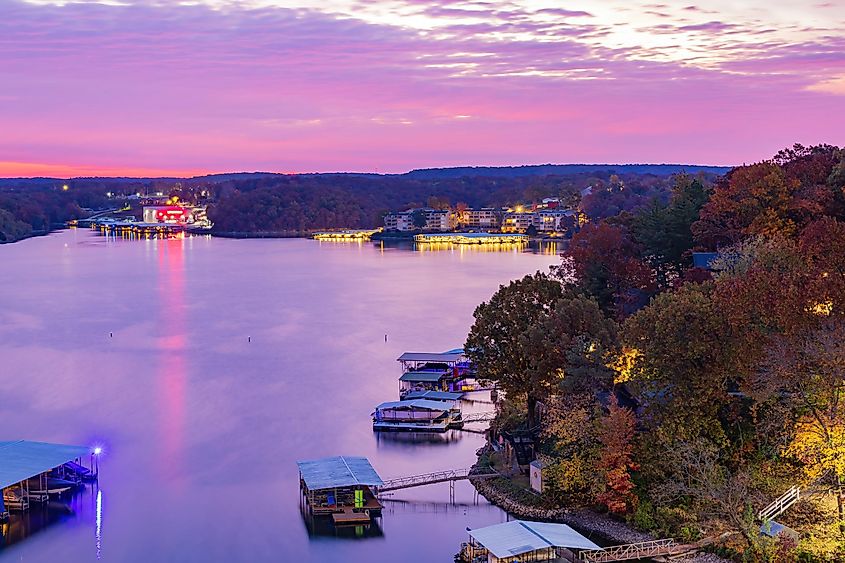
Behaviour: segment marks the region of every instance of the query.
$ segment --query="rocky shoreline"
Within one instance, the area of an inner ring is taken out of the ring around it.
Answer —
[[[492,504],[521,519],[565,523],[598,543],[609,545],[643,542],[657,539],[649,534],[638,531],[626,523],[600,513],[587,509],[571,509],[567,508],[551,509],[528,505],[513,498],[495,483],[501,479],[469,479],[478,492]],[[727,560],[710,553],[699,553],[675,560],[690,563],[731,563]],[[474,469],[478,468],[477,463]]]

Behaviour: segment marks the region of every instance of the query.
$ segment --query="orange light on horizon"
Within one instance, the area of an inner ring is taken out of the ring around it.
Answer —
[[[213,174],[241,172],[237,170],[224,171],[209,169],[188,168],[182,169],[149,168],[128,166],[124,167],[103,167],[87,165],[77,165],[45,163],[0,161],[0,178],[24,178],[47,177],[67,179],[89,177],[102,177],[157,178],[161,177],[184,178]],[[280,174],[295,174],[300,173],[293,171],[281,171]]]

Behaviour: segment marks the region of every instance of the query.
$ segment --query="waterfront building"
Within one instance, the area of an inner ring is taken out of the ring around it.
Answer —
[[[460,213],[457,218],[457,223],[459,227],[467,229],[497,229],[501,223],[502,211],[495,208],[481,208],[479,209],[467,209]]]
[[[151,224],[157,223],[188,226],[210,226],[206,211],[206,207],[202,206],[186,206],[176,203],[165,205],[143,206],[143,222]]]
[[[594,551],[602,549],[566,524],[515,520],[469,531],[470,541],[462,545],[461,559],[468,562],[485,561],[489,563],[511,563],[531,561],[577,561],[578,553],[582,551]]]
[[[451,230],[455,227],[455,216],[451,211],[427,208],[413,209],[404,211],[387,213],[384,217],[384,231],[391,231],[408,232],[417,231],[434,231],[445,232]],[[425,226],[421,227],[417,227],[414,222],[414,218],[416,213],[424,213],[426,221]]]
[[[513,210],[505,213],[502,223],[502,232],[509,233],[523,233],[531,226],[535,224],[536,213],[533,211],[521,211]]]
[[[578,216],[577,212],[573,210],[553,209],[552,208],[535,212],[534,225],[538,232],[565,232],[570,231],[577,226]]]

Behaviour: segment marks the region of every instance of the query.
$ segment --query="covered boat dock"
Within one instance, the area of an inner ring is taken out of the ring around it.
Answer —
[[[308,509],[312,515],[330,515],[336,525],[369,523],[372,516],[380,515],[382,507],[374,491],[384,483],[366,457],[336,456],[314,460],[298,461],[301,491],[307,503]]]
[[[57,494],[81,485],[83,481],[96,479],[96,473],[93,466],[93,452],[89,447],[17,440],[18,441],[0,441],[0,489],[3,493],[0,497],[0,519],[9,517],[9,510],[27,510],[32,502],[46,502],[50,495]],[[83,459],[89,456],[92,460],[91,468],[83,467]]]
[[[600,550],[600,547],[567,525],[563,524],[516,520],[468,531],[471,540],[462,546],[461,555],[462,559],[468,562],[485,561],[489,563],[507,563],[535,561],[576,561],[577,553],[584,550]]]
[[[462,392],[455,392],[435,391],[422,390],[418,391],[409,391],[403,398],[403,400],[423,399],[447,402],[454,405],[462,398],[463,394]]]
[[[373,429],[379,431],[408,431],[443,432],[452,427],[457,427],[461,425],[460,410],[455,408],[447,402],[427,399],[412,399],[382,403],[377,406],[373,414]]]
[[[396,360],[400,362],[404,371],[424,369],[428,366],[435,366],[447,369],[455,367],[459,364],[466,361],[463,350],[453,350],[448,352],[440,353],[412,352],[405,352]]]
[[[432,371],[424,370],[426,371],[410,371],[403,373],[399,380],[400,384],[400,398],[413,391],[444,391],[448,389],[451,372],[446,370]]]

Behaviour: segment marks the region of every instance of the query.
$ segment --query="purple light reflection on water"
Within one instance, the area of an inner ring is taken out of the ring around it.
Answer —
[[[304,520],[300,511],[295,460],[342,454],[367,456],[384,478],[468,466],[484,439],[476,434],[452,432],[432,437],[372,433],[370,415],[374,405],[397,397],[398,355],[405,350],[442,351],[462,345],[475,305],[490,296],[500,284],[555,263],[556,257],[519,252],[497,253],[466,250],[418,252],[366,244],[341,245],[302,240],[232,240],[201,238],[125,241],[75,229],[0,247],[0,373],[5,385],[0,410],[4,438],[105,445],[99,488],[89,486],[68,503],[69,511],[31,517],[3,536],[0,560],[131,561],[377,561],[413,557],[433,561],[449,560],[466,538],[465,529],[503,521],[506,515],[475,496],[469,483],[458,483],[453,506],[446,483],[390,496],[377,528],[336,532]],[[466,404],[467,410],[486,410],[484,403]]]

